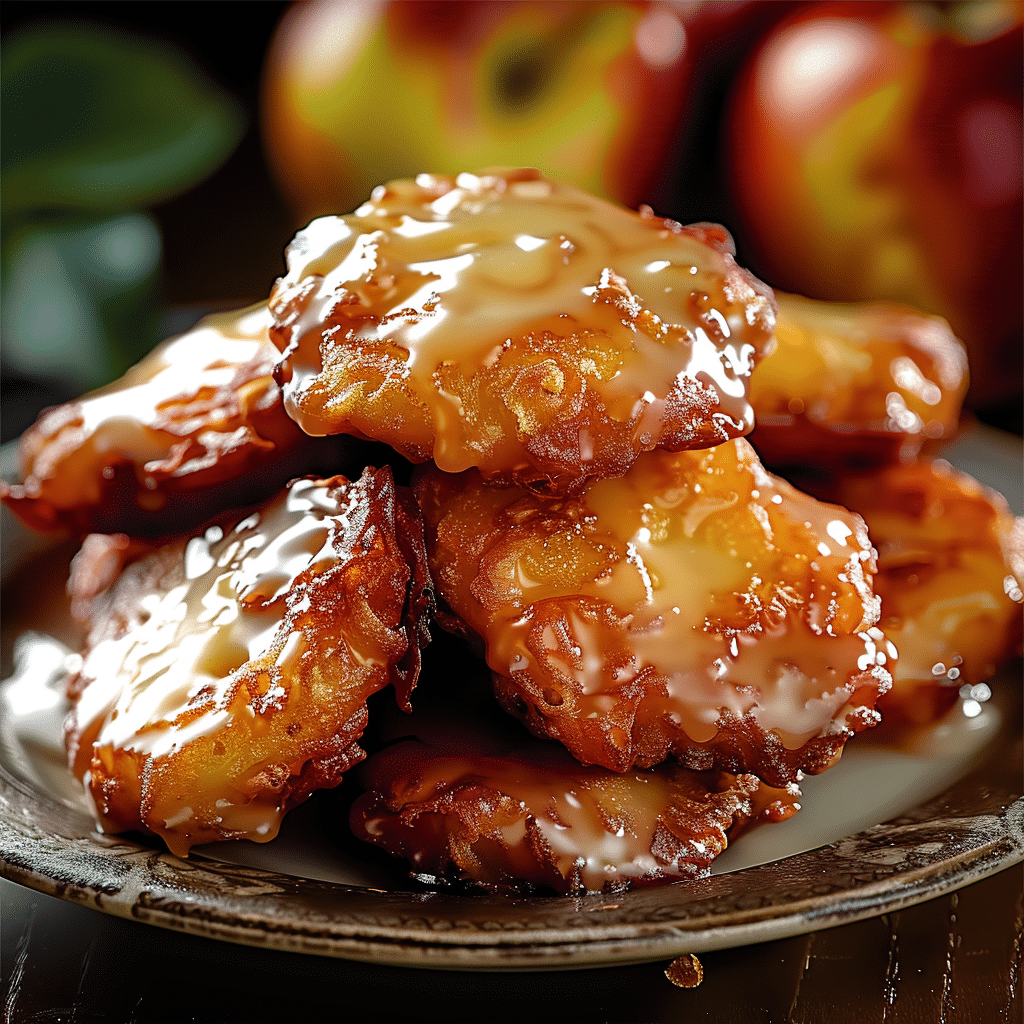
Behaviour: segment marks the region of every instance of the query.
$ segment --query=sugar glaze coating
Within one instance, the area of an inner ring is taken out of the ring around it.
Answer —
[[[371,756],[356,772],[368,791],[354,802],[349,820],[356,835],[408,861],[413,875],[428,884],[462,882],[496,891],[617,892],[637,886],[706,877],[714,860],[742,828],[757,821],[782,821],[797,811],[799,791],[766,788],[755,776],[692,772],[671,761],[652,769],[620,773],[578,763],[561,745],[488,729],[486,721],[424,715],[418,706],[402,731],[406,737]]]
[[[882,603],[882,628],[900,652],[893,674],[893,686],[879,704],[885,721],[924,723],[936,717],[963,692],[988,680],[1005,661],[1020,652],[1024,620],[1024,518],[1014,517],[1004,497],[941,460],[895,465],[875,473],[841,477],[822,490],[825,496],[863,515],[878,551],[878,572],[873,583]]]
[[[896,654],[877,628],[880,604],[870,589],[875,557],[862,520],[843,509],[818,502],[765,472],[747,442],[739,440],[699,452],[647,452],[623,478],[596,482],[582,496],[551,503],[519,489],[487,487],[475,472],[454,476],[423,469],[414,484],[427,523],[428,553],[440,594],[455,616],[449,624],[483,639],[499,699],[537,734],[560,739],[580,761],[620,771],[657,764],[671,753],[691,768],[754,772],[774,786],[794,781],[799,771],[821,771],[835,760],[849,735],[876,722],[875,701],[891,685],[887,664]]]
[[[32,528],[155,536],[189,529],[231,505],[236,507],[267,498],[291,476],[317,467],[304,455],[311,443],[285,414],[279,390],[271,376],[277,353],[267,337],[272,321],[265,303],[239,311],[207,317],[193,329],[158,346],[121,379],[78,400],[44,412],[20,441],[23,484],[0,484],[5,501]]]
[[[142,827],[161,836],[175,853],[214,839],[247,837],[262,842],[275,836],[284,812],[317,788],[337,784],[343,771],[364,756],[357,742],[366,722],[366,697],[392,682],[405,704],[416,679],[430,601],[421,526],[410,499],[397,493],[387,470],[367,470],[359,481],[299,479],[276,499],[228,529],[213,525],[202,535],[163,547],[127,567],[105,597],[92,600],[92,625],[81,666],[69,687],[75,702],[66,729],[70,763],[91,796],[102,825],[113,831]]]
[[[758,422],[750,440],[769,466],[854,468],[914,459],[928,445],[954,437],[968,383],[967,353],[944,319],[892,303],[833,303],[817,301],[777,291],[776,349],[756,366],[750,380],[750,399]]]
[[[476,466],[484,475],[555,493],[580,488],[586,478],[621,475],[643,449],[707,447],[748,432],[753,425],[745,385],[754,363],[772,343],[775,304],[770,290],[736,265],[728,232],[714,225],[681,226],[644,210],[637,214],[527,170],[497,170],[453,177],[425,175],[379,187],[353,215],[320,218],[301,231],[288,250],[288,271],[270,297],[276,323],[270,334],[283,353],[278,373],[289,414],[310,434],[348,432],[387,442],[415,463],[432,459],[448,473]]]

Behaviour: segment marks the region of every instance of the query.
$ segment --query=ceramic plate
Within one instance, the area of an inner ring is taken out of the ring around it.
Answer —
[[[333,794],[321,794],[290,815],[280,837],[270,844],[228,843],[196,849],[186,861],[135,838],[97,834],[81,792],[65,768],[59,734],[62,716],[60,624],[40,614],[33,634],[6,615],[5,655],[17,668],[0,693],[0,874],[34,888],[120,916],[226,941],[389,964],[450,969],[529,969],[596,966],[653,960],[775,939],[897,910],[973,882],[1024,859],[1024,814],[1019,661],[991,683],[992,700],[957,705],[941,724],[894,747],[856,739],[835,769],[804,782],[803,810],[791,820],[747,835],[721,857],[711,878],[612,896],[531,899],[416,891],[397,869],[339,836]],[[980,429],[966,435],[947,453],[951,461],[1003,492],[1021,513],[1021,452],[1019,439]],[[39,551],[7,517],[2,532],[5,577]],[[35,583],[46,576],[45,562],[39,562]]]

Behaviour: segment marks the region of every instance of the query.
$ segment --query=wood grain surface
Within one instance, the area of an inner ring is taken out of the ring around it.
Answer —
[[[891,915],[776,942],[702,955],[703,980],[696,988],[678,989],[665,978],[666,962],[618,968],[537,973],[436,972],[378,966],[235,946],[121,920],[0,880],[3,1024],[208,1022],[356,1020],[415,1021],[702,1022],[824,1024],[1016,1024],[1022,1020],[1021,966],[1024,919],[1024,868],[1020,865],[960,891]]]

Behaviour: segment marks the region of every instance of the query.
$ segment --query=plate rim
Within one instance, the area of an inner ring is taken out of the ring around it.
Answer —
[[[1021,776],[1020,738],[1008,723],[979,765],[942,794],[896,819],[792,857],[682,885],[635,890],[627,894],[522,898],[387,891],[305,879],[268,870],[216,861],[195,854],[187,860],[117,835],[67,836],[60,831],[75,831],[74,816],[58,802],[13,777],[0,765],[0,874],[33,889],[121,917],[195,935],[259,947],[400,966],[458,970],[511,970],[609,966],[650,961],[779,939],[860,920],[912,906],[974,882],[1024,861],[1024,794],[1009,792],[1008,779]],[[489,909],[522,911],[514,926],[489,925]],[[957,810],[987,789],[982,814],[960,815]],[[537,911],[566,915],[571,925],[536,924]],[[704,904],[722,901],[727,892],[736,903],[717,914],[699,910]],[[595,912],[619,910],[624,902],[640,906],[634,914],[591,917]],[[310,898],[331,906],[310,916]],[[785,895],[777,901],[764,900],[766,890],[781,890]],[[449,908],[454,900],[465,912],[454,922]],[[339,914],[336,903],[366,902]],[[366,917],[385,908],[394,920]],[[664,904],[656,916],[645,913],[655,901]],[[209,886],[234,883],[210,897]],[[813,879],[830,876],[814,890]],[[744,907],[740,888],[749,893]]]

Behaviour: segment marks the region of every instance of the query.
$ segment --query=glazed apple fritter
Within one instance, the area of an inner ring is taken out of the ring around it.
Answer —
[[[876,701],[891,683],[887,663],[894,653],[876,626],[880,605],[871,588],[875,557],[862,520],[838,507],[824,505],[765,472],[749,444],[741,439],[699,452],[647,452],[623,478],[595,482],[582,496],[547,502],[521,489],[489,487],[474,470],[454,477],[432,468],[418,470],[414,487],[425,517],[431,568],[440,594],[453,613],[447,625],[483,639],[499,700],[539,735],[560,739],[581,762],[620,771],[656,765],[671,754],[691,769],[754,773],[773,786],[789,784],[803,771],[819,772],[835,761],[849,735],[877,722]]]
[[[465,883],[497,891],[579,894],[588,891],[621,891],[633,887],[707,876],[712,863],[741,829],[754,823],[785,820],[798,810],[799,790],[769,789],[751,774],[695,773],[670,762],[650,770],[619,773],[577,763],[562,746],[501,730],[482,718],[442,716],[417,706],[404,728],[407,737],[372,755],[356,772],[368,790],[351,806],[350,823],[355,835],[410,863],[413,877],[428,884]]]
[[[753,424],[745,388],[751,367],[771,345],[775,308],[771,290],[736,265],[729,233],[714,225],[681,226],[645,210],[630,212],[529,170],[496,170],[458,177],[425,175],[383,186],[352,215],[317,219],[298,235],[288,250],[288,272],[273,289],[271,337],[283,352],[278,374],[289,413],[309,434],[349,433],[388,443],[413,463],[433,459],[444,472],[477,467],[484,476],[554,494],[581,489],[587,479],[622,475],[642,450],[708,447],[749,432]]]
[[[287,416],[271,374],[278,355],[266,336],[272,321],[265,305],[206,318],[194,329],[162,344],[118,381],[79,400],[47,411],[21,439],[22,485],[0,484],[0,492],[10,508],[29,526],[42,530],[62,528],[81,534],[92,532],[156,536],[187,530],[231,507],[238,508],[267,498],[298,472],[338,471],[334,448],[306,437]]]
[[[893,673],[893,686],[879,704],[886,721],[928,722],[954,702],[962,687],[980,684],[992,676],[1001,664],[1020,651],[1022,628],[1022,582],[1024,578],[1024,520],[1014,517],[1002,496],[940,460],[888,467],[879,473],[841,478],[828,489],[827,496],[863,515],[878,551],[878,572],[873,583],[882,603],[882,626],[900,654]]]
[[[66,729],[70,764],[88,790],[103,828],[112,831],[143,829],[161,836],[173,852],[184,855],[196,843],[244,837],[263,842],[276,836],[283,813],[317,789],[336,785],[346,769],[364,756],[357,742],[367,721],[366,698],[391,682],[406,707],[418,673],[431,599],[420,518],[410,494],[395,488],[389,469],[367,469],[359,481],[303,479],[231,528],[211,527],[204,534],[161,547],[129,565],[106,593],[91,599],[91,626],[81,667],[68,688],[74,703]],[[93,570],[88,553],[75,569],[88,580]]]
[[[778,310],[775,350],[758,364],[750,379],[750,400],[756,416],[756,428],[750,439],[767,466],[787,467],[861,468],[915,458],[925,445],[954,437],[968,381],[966,351],[944,320],[889,303],[844,304],[821,302],[776,291]]]

